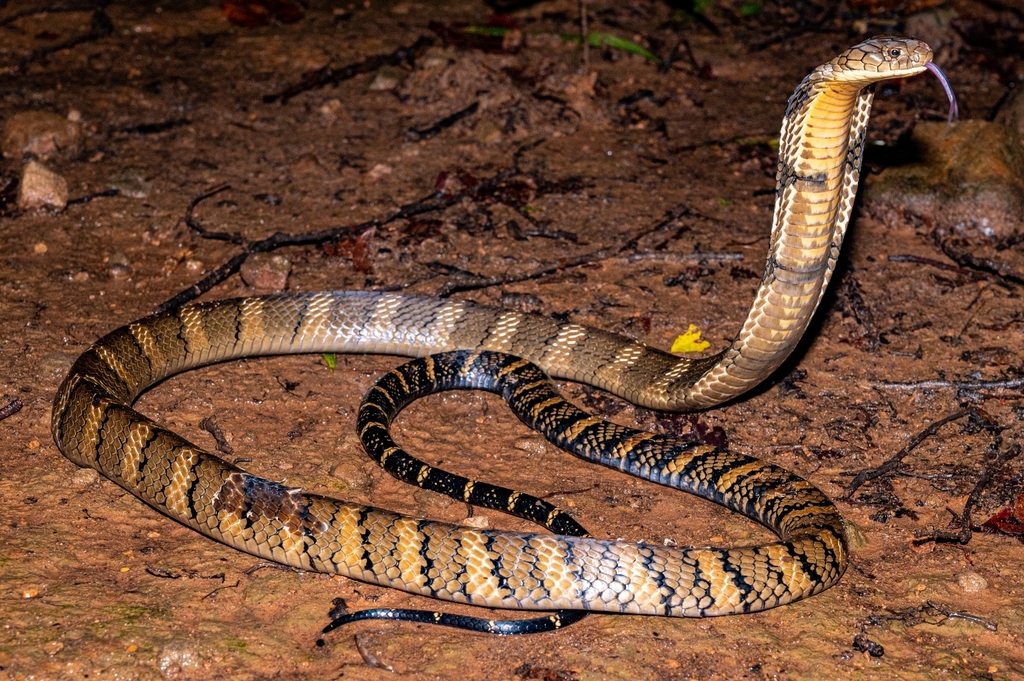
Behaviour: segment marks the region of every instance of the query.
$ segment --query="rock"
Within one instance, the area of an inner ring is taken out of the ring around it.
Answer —
[[[394,67],[388,66],[383,66],[374,75],[368,87],[372,91],[386,91],[395,89],[400,85],[405,76],[404,72]]]
[[[1013,92],[1007,99],[999,109],[994,119],[994,122],[1012,128],[1022,135],[1024,135],[1024,86],[1018,85]]]
[[[84,487],[93,485],[99,482],[100,477],[97,471],[91,468],[80,468],[72,475],[72,484],[78,487]]]
[[[243,281],[248,285],[258,289],[278,291],[283,290],[286,286],[291,269],[290,259],[281,255],[259,253],[249,257],[241,267],[240,272]]]
[[[39,208],[50,208],[61,210],[66,206],[68,198],[68,185],[64,178],[50,170],[40,163],[35,161],[31,161],[24,166],[20,183],[17,202],[18,208],[23,211]]]
[[[146,171],[142,168],[135,166],[126,166],[110,175],[106,185],[110,189],[116,189],[121,196],[138,199],[146,199],[152,187],[146,178]]]
[[[1024,139],[1017,131],[1005,126],[978,120],[969,120],[956,124],[948,130],[944,122],[919,122],[908,139],[893,149],[893,159],[908,159],[906,163],[889,167],[879,175],[865,179],[864,201],[869,211],[884,221],[909,215],[921,219],[935,227],[960,234],[985,238],[1010,236],[1024,224]]]
[[[337,98],[333,98],[325,101],[321,106],[319,110],[324,117],[329,120],[335,120],[343,115],[345,109],[343,103]]]
[[[459,524],[463,526],[478,529],[486,529],[490,527],[489,521],[489,517],[485,515],[475,515],[464,518]]]
[[[364,470],[361,465],[352,461],[343,461],[333,467],[330,471],[331,476],[343,482],[345,486],[343,492],[351,494],[362,494],[368,492],[373,487],[373,478]]]
[[[57,158],[72,158],[81,151],[82,137],[82,127],[80,121],[70,120],[54,113],[38,111],[30,111],[17,114],[9,119],[6,125],[1,146],[4,157],[20,160],[27,157],[45,161]]]
[[[367,178],[372,181],[375,182],[384,176],[392,173],[394,169],[389,165],[381,163],[378,163],[367,172]]]
[[[971,594],[980,592],[988,588],[990,583],[981,575],[972,571],[966,571],[957,575],[956,580],[959,587],[963,592]]]
[[[108,256],[107,260],[109,276],[113,279],[122,279],[131,275],[132,271],[130,260],[123,252],[115,251]]]

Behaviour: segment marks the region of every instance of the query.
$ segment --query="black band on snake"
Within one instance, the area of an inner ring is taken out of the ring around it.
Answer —
[[[525,629],[566,623],[588,611],[700,617],[759,611],[816,594],[839,581],[848,561],[842,521],[831,501],[804,479],[751,457],[612,425],[579,411],[550,391],[545,375],[600,387],[645,407],[669,410],[708,408],[739,396],[767,377],[786,359],[806,329],[833,272],[855,197],[874,82],[937,70],[929,46],[911,39],[883,37],[864,42],[811,72],[791,97],[781,131],[777,198],[769,254],[762,283],[737,340],[715,357],[679,358],[617,335],[540,316],[478,306],[468,302],[369,292],[301,293],[199,303],[130,323],[99,340],[76,361],[55,397],[51,427],[59,448],[72,462],[95,469],[160,512],[231,547],[301,569],[333,573],[440,599],[498,608],[567,611],[521,625]],[[360,414],[360,427],[373,455],[403,479],[541,522],[559,534],[519,533],[454,526],[303,492],[250,474],[149,420],[129,406],[142,391],[174,373],[234,358],[291,353],[354,352],[423,356],[452,351],[469,351],[400,368],[374,390]],[[406,399],[447,386],[501,390],[523,419],[581,457],[709,498],[778,532],[780,542],[732,549],[660,547],[590,538],[570,517],[531,497],[430,469],[389,444],[384,425]],[[490,621],[425,613],[404,617],[505,633],[501,627],[477,626]]]

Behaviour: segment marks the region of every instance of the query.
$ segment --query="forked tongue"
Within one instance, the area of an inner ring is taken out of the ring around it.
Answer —
[[[930,71],[938,78],[943,87],[949,101],[950,107],[947,122],[947,127],[958,120],[959,112],[956,97],[946,76],[942,70],[933,62],[929,62],[925,67]]]

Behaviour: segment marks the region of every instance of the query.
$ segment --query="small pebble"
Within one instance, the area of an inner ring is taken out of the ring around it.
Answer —
[[[987,580],[981,575],[976,572],[970,571],[966,571],[957,575],[956,580],[959,587],[964,593],[977,593],[986,589],[989,587]]]
[[[81,468],[72,475],[72,483],[76,486],[87,486],[95,484],[99,481],[99,475],[97,471],[91,468]]]
[[[108,272],[111,278],[116,279],[121,279],[127,277],[133,272],[128,257],[123,253],[119,251],[115,251],[108,256],[107,260],[108,268]]]
[[[44,651],[47,655],[54,655],[63,650],[64,646],[63,642],[59,641],[50,641],[43,645]]]
[[[399,70],[393,67],[385,66],[377,71],[371,81],[369,86],[369,90],[376,91],[386,91],[395,89],[400,85],[404,74]]]
[[[528,438],[521,438],[515,441],[513,448],[533,454],[543,454],[546,449],[546,441],[537,437],[532,437]]]
[[[490,527],[489,521],[489,517],[485,515],[475,515],[466,518],[460,523],[462,526],[480,529],[485,529]]]
[[[34,245],[33,249],[34,253],[39,254],[39,255],[44,254],[48,252],[48,248],[47,244],[43,242],[39,242]]]
[[[147,180],[145,169],[135,166],[127,166],[109,175],[106,186],[110,189],[116,189],[120,195],[130,198],[141,199],[147,198],[152,187]]]
[[[256,254],[249,257],[241,267],[240,272],[241,277],[247,285],[259,289],[273,291],[280,291],[285,289],[291,270],[290,260],[286,256],[267,254]]]
[[[68,186],[65,179],[36,161],[31,161],[24,166],[19,189],[17,203],[19,209],[23,211],[40,208],[50,208],[61,210],[67,205],[68,195]]]
[[[334,98],[325,101],[320,108],[320,113],[326,118],[330,120],[334,120],[340,117],[344,111],[344,107],[340,99]]]
[[[380,178],[393,172],[393,168],[386,164],[377,164],[366,173],[369,180],[376,181],[380,179]]]
[[[33,588],[34,589],[28,589],[24,591],[22,595],[24,599],[29,599],[37,597],[39,594],[38,590]]]
[[[39,111],[29,111],[16,114],[9,119],[5,127],[1,146],[4,157],[20,160],[30,158],[45,161],[59,157],[67,159],[76,156],[80,152],[83,135],[80,121],[69,119],[54,113]]]
[[[346,485],[344,492],[359,493],[367,491],[372,485],[372,478],[367,474],[355,463],[346,461],[338,464],[333,467],[330,472],[331,476],[342,481]]]

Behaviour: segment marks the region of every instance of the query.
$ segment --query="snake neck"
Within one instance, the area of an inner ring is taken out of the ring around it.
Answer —
[[[707,408],[736,397],[757,385],[775,371],[793,351],[807,328],[831,278],[851,214],[859,180],[866,126],[870,113],[872,89],[829,83],[821,67],[805,78],[790,98],[780,137],[776,198],[770,247],[762,281],[739,336],[686,393],[680,407]]]

